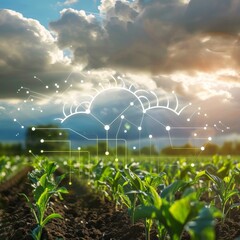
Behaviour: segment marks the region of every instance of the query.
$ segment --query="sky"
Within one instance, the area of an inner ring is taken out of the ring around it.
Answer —
[[[95,99],[96,92],[102,91],[101,100],[95,101],[95,117],[103,117],[105,113],[104,123],[108,123],[110,118],[114,115],[114,109],[126,110],[125,104],[139,99],[132,100],[123,90],[133,85],[135,90],[139,89],[144,90],[145,98],[141,97],[139,104],[150,97],[145,95],[153,92],[166,104],[168,98],[172,102],[176,101],[174,93],[182,106],[191,103],[191,107],[179,116],[168,116],[168,109],[161,113],[150,111],[148,117],[163,123],[164,128],[169,125],[174,126],[183,126],[187,129],[179,135],[187,138],[196,133],[188,129],[183,122],[192,114],[197,117],[191,124],[196,127],[208,125],[215,142],[220,143],[229,140],[240,140],[240,95],[239,66],[240,60],[240,0],[234,0],[90,0],[42,1],[37,3],[33,0],[25,1],[2,0],[0,4],[0,141],[6,142],[24,141],[26,127],[44,123],[55,123],[57,118],[62,118],[62,111],[66,105],[78,106],[84,95],[92,95]],[[97,124],[89,125],[89,120],[80,114],[79,121],[72,119],[69,126],[73,129],[80,129],[79,122],[84,131],[95,129],[98,136]],[[146,120],[142,123],[145,130],[144,134],[145,139],[154,132],[154,123]],[[141,118],[137,113],[128,121]],[[114,85],[122,88],[114,94]],[[156,137],[164,137],[160,130]],[[106,133],[99,130],[99,136]],[[201,116],[208,117],[202,121]],[[134,139],[134,134],[128,137]],[[136,128],[139,123],[133,124]],[[107,87],[109,91],[104,92]]]

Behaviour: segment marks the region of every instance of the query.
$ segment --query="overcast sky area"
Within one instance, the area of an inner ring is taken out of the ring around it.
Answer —
[[[175,97],[172,92],[178,96],[180,106],[193,103],[180,117],[168,112],[149,112],[148,120],[144,121],[144,136],[148,136],[157,128],[156,121],[151,123],[150,118],[158,119],[165,126],[185,126],[185,121],[192,113],[200,116],[194,121],[195,126],[212,126],[211,134],[217,142],[240,139],[240,128],[239,124],[240,114],[240,0],[97,0],[89,0],[43,1],[3,0],[0,5],[0,141],[23,141],[26,127],[44,123],[62,123],[55,118],[62,118],[63,105],[77,106],[84,96],[95,93],[112,86],[120,87],[133,85],[135,90],[140,89],[155,93],[164,103],[169,99],[174,108]],[[132,96],[120,91],[116,92],[106,91],[95,102],[95,115],[108,123],[113,116],[113,111],[116,116],[127,108]],[[67,126],[84,133],[94,129],[93,135],[98,133],[97,126],[85,116],[64,122]],[[129,112],[129,119],[142,119],[137,106],[135,110]],[[157,138],[164,135],[160,129]],[[190,134],[181,132],[183,137]],[[124,138],[123,132],[118,136]],[[141,124],[137,121],[133,126]],[[153,101],[151,96],[147,99]],[[131,138],[135,139],[133,132]]]

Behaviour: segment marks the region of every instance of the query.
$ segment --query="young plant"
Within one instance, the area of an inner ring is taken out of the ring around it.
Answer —
[[[188,190],[187,189],[185,194],[183,194],[182,198],[171,203],[165,198],[161,198],[159,195],[155,194],[152,195],[154,200],[153,204],[149,205],[140,205],[136,208],[135,215],[135,220],[142,219],[151,219],[156,222],[159,234],[159,239],[166,239],[166,232],[170,237],[170,239],[175,240],[180,240],[184,230],[188,231],[194,240],[206,239],[213,240],[215,239],[214,228],[214,218],[220,216],[220,213],[217,209],[205,207],[203,203],[199,202],[196,197],[196,193]]]
[[[240,206],[240,202],[234,203],[232,200],[234,196],[238,196],[238,200],[240,195],[240,191],[236,188],[236,183],[235,178],[240,174],[239,169],[234,169],[232,175],[228,177],[228,176],[223,179],[213,174],[212,174],[207,170],[201,171],[203,172],[198,173],[197,177],[199,177],[206,176],[212,183],[211,189],[215,192],[217,197],[220,201],[220,207],[223,214],[223,222],[231,209],[235,208]]]
[[[44,161],[40,161],[34,170],[27,175],[32,183],[33,191],[33,202],[31,202],[29,198],[24,194],[23,195],[26,199],[33,214],[36,221],[37,225],[33,230],[31,234],[34,240],[40,240],[42,235],[42,231],[45,226],[50,220],[63,217],[57,213],[52,213],[48,215],[45,213],[47,212],[50,200],[53,195],[57,195],[61,200],[62,198],[61,193],[69,193],[65,187],[58,187],[65,176],[65,174],[54,178],[54,174],[57,169],[57,164],[53,162]]]

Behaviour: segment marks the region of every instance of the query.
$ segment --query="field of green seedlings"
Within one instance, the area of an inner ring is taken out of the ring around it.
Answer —
[[[238,157],[223,157],[217,156],[200,158],[168,157],[145,158],[135,157],[128,160],[105,158],[93,159],[58,157],[44,157],[31,159],[24,157],[3,157],[0,160],[0,239],[88,239],[158,239],[165,240],[192,239],[196,240],[233,239],[240,239],[240,162]],[[14,181],[15,176],[21,176]],[[28,219],[23,218],[27,215]]]

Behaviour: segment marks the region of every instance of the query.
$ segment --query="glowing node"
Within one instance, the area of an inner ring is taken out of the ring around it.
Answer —
[[[194,133],[195,138],[197,135],[197,133]]]
[[[42,150],[39,152],[44,153],[44,150]]]
[[[29,153],[32,153],[31,149],[30,151],[29,149]]]
[[[105,155],[108,156],[109,154],[108,150],[107,152],[106,150]]]
[[[199,107],[198,110],[201,110],[201,107]]]
[[[141,125],[140,127],[139,125],[138,130],[141,131],[142,129]]]
[[[107,132],[110,128],[110,126],[109,125],[105,125],[104,128]]]
[[[121,119],[124,119],[126,117],[123,115],[121,115]]]
[[[47,86],[45,86],[47,90],[48,88],[50,87],[46,85]]]
[[[32,102],[35,100],[31,99]]]
[[[212,141],[212,137],[208,137],[208,141]]]
[[[30,109],[33,111],[36,109],[34,108]]]
[[[21,128],[24,129],[24,126],[22,124]]]
[[[200,149],[201,149],[202,152],[203,150],[204,152],[205,148],[203,145]]]
[[[29,94],[29,91],[26,91],[26,94]]]
[[[130,106],[134,106],[134,102],[130,102]]]
[[[171,129],[171,127],[170,126],[166,126],[166,131],[170,131]]]
[[[91,74],[91,71],[89,71],[86,73]]]
[[[28,101],[24,100],[24,104],[25,103]]]
[[[61,133],[60,131],[59,136],[62,136],[62,132]]]
[[[189,105],[190,106],[193,104],[190,102]]]
[[[14,119],[13,121],[16,122],[18,120]]]
[[[40,142],[43,143],[44,143],[44,139],[41,139]]]
[[[190,122],[190,118],[187,118],[187,121]]]
[[[221,130],[221,132],[224,132],[224,130]]]
[[[57,94],[59,91],[56,91]]]
[[[82,80],[79,82],[84,83],[84,81]]]
[[[146,110],[143,110],[144,115],[146,112]]]
[[[87,114],[90,114],[90,109],[88,109],[84,112]]]
[[[69,185],[72,185],[72,182],[69,182]]]
[[[207,117],[207,114],[204,114],[205,117]]]
[[[67,80],[63,81],[66,83],[67,83]]]
[[[151,138],[153,137],[150,133],[149,138],[149,139],[153,139]]]
[[[200,112],[198,112],[198,115],[200,115]]]
[[[207,127],[204,127],[204,130],[207,130]]]
[[[118,162],[118,158],[117,159],[116,157],[115,162]]]
[[[220,124],[223,122],[219,121]]]
[[[32,131],[35,131],[36,130],[35,127],[32,127]]]
[[[133,150],[136,150],[136,146],[133,146]]]
[[[127,133],[127,130],[124,130],[124,133]]]
[[[172,91],[172,95],[173,94],[176,92]]]
[[[81,147],[78,147],[79,152],[81,149]]]
[[[18,108],[17,110],[20,111],[22,109]]]

